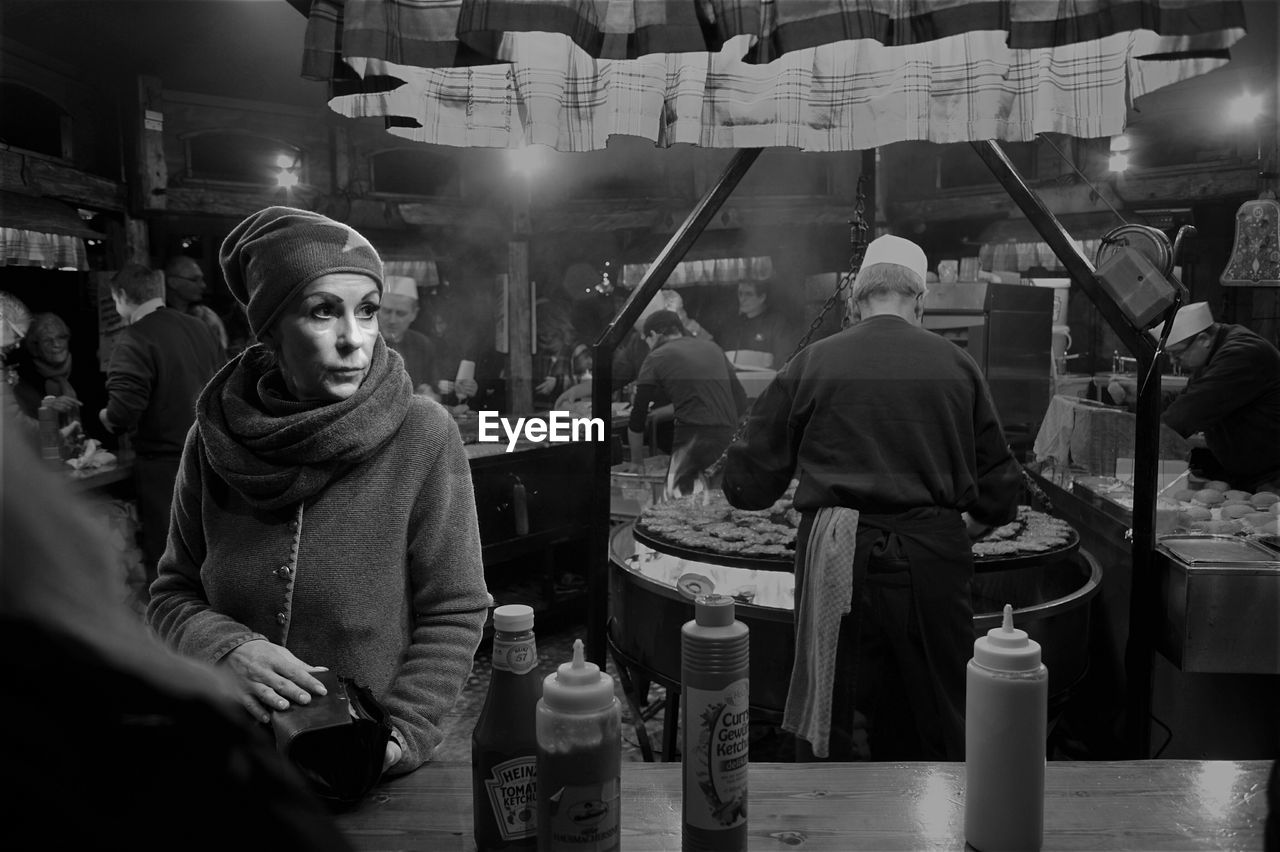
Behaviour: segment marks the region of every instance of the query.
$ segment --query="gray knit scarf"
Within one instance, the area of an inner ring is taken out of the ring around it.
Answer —
[[[408,411],[413,388],[400,355],[389,349],[379,335],[375,345],[370,371],[355,394],[346,400],[322,404],[297,402],[287,393],[281,372],[264,346],[253,345],[222,368],[200,394],[196,408],[198,429],[207,461],[214,471],[253,505],[266,511],[283,508],[315,495],[352,466],[366,460],[397,433]]]
[[[72,367],[72,357],[69,353],[60,364],[55,364],[46,361],[34,355],[30,357],[30,363],[35,372],[44,381],[44,394],[56,396],[65,395],[74,399],[78,398],[75,391],[69,383],[69,377]]]

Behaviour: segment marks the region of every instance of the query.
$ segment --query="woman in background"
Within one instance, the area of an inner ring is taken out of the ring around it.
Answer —
[[[440,404],[415,394],[400,357],[385,345],[378,328],[383,268],[376,250],[357,231],[316,213],[274,206],[251,215],[230,232],[219,253],[224,276],[260,341],[222,368],[199,397],[196,423],[187,439],[174,500],[169,540],[152,593],[147,617],[160,636],[184,653],[223,666],[234,676],[242,706],[260,722],[325,690],[312,673],[328,667],[369,687],[388,710],[394,726],[383,769],[407,773],[429,759],[441,739],[440,718],[451,709],[471,666],[491,600],[485,586],[469,464],[453,421]]]
[[[57,314],[45,312],[35,314],[23,343],[24,352],[18,359],[16,367],[18,382],[15,386],[15,394],[22,411],[30,417],[37,417],[42,401],[49,398],[46,404],[65,419],[78,419],[80,401],[69,380],[72,364],[70,349],[70,329]]]

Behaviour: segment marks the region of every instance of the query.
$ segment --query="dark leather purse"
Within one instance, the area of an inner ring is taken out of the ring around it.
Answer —
[[[308,705],[292,705],[288,710],[271,713],[271,725],[277,748],[302,775],[316,795],[333,809],[345,809],[358,803],[380,779],[387,744],[391,736],[390,716],[369,690],[352,680],[329,671],[313,673],[327,688],[326,696],[314,696]]]

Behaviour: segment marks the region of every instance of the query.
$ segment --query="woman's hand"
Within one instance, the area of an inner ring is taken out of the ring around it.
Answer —
[[[44,397],[41,404],[48,407],[62,415],[68,415],[77,413],[81,405],[80,401],[72,397],[64,395],[54,396],[50,395]]]
[[[402,756],[402,750],[396,739],[392,738],[388,742],[386,748],[382,770],[385,771],[397,763],[398,763]]]
[[[474,396],[478,393],[478,383],[473,379],[461,379],[454,383],[455,394],[461,399]]]
[[[291,702],[304,705],[310,702],[311,694],[324,695],[328,692],[319,680],[312,676],[310,672],[327,671],[325,667],[310,666],[297,658],[287,649],[263,639],[247,641],[229,653],[223,661],[235,675],[239,688],[241,704],[256,720],[264,723],[270,721],[269,710],[286,710]]]

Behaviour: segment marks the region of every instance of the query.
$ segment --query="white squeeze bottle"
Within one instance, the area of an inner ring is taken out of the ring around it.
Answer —
[[[1024,630],[1013,628],[1012,605],[1004,605],[1003,624],[975,641],[973,659],[968,663],[966,683],[966,743],[965,840],[980,852],[1036,852],[1042,846],[1044,811],[1044,779],[1046,758],[1048,671],[1041,661],[1041,648]]]

